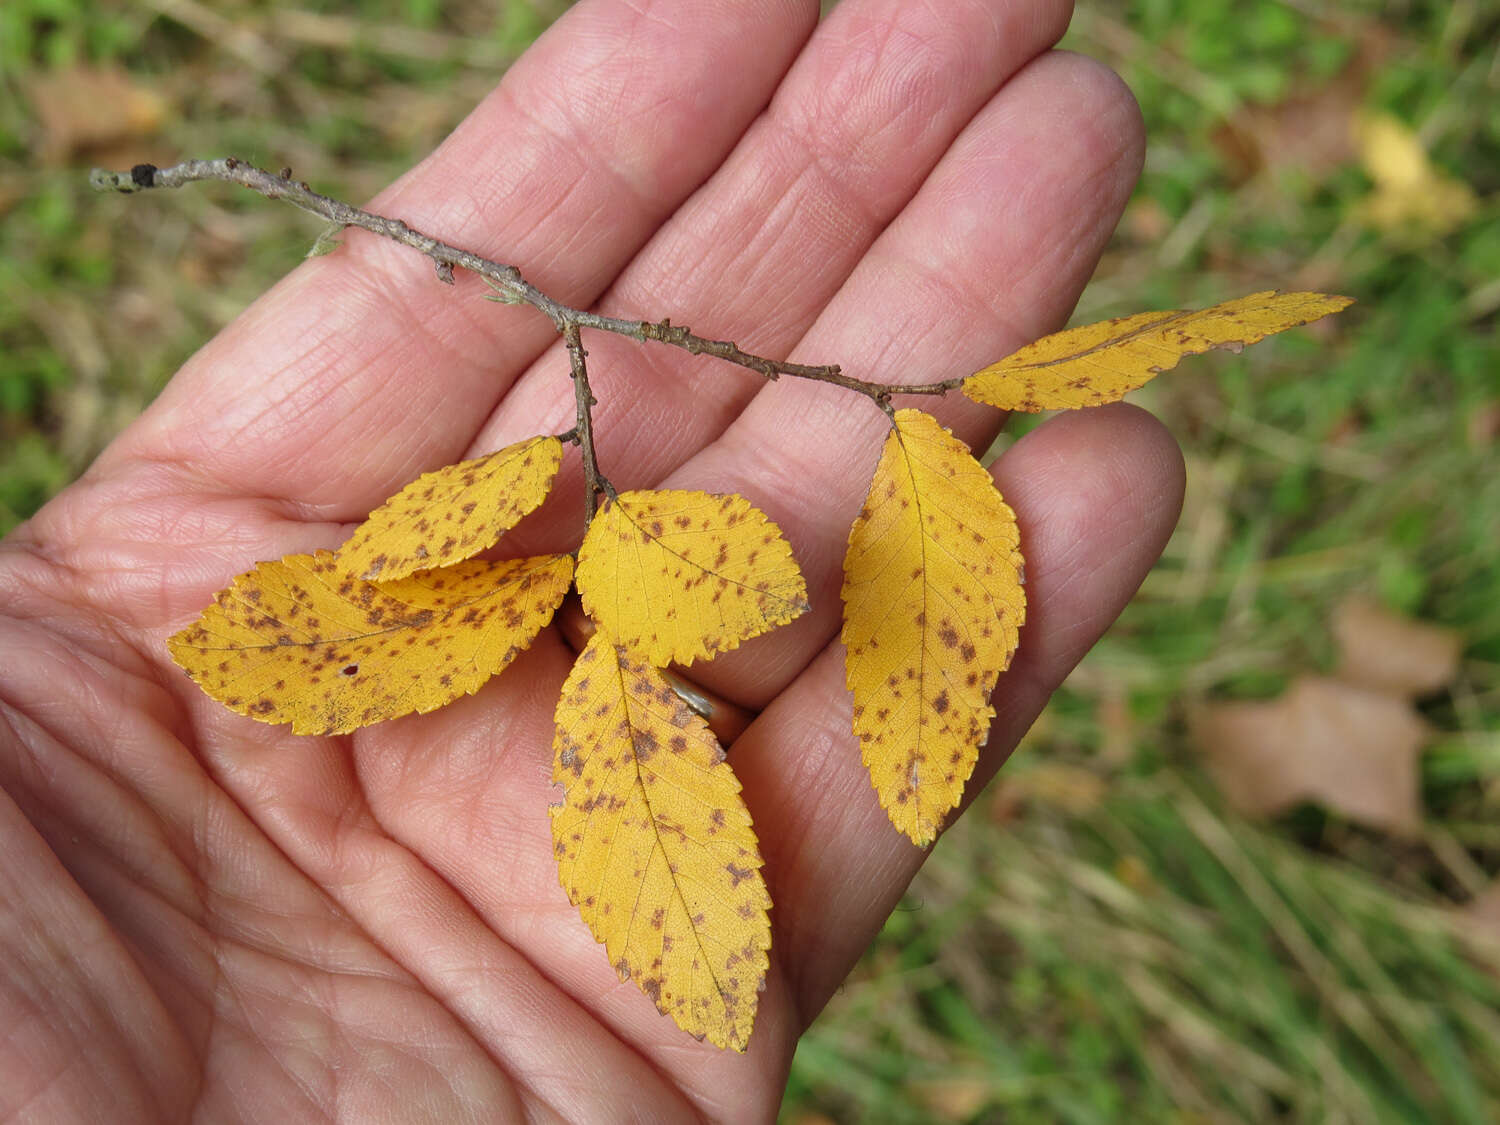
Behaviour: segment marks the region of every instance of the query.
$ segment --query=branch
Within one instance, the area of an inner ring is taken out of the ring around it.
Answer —
[[[592,408],[597,402],[592,395],[588,380],[586,364],[587,353],[582,345],[579,325],[569,324],[563,328],[563,335],[570,358],[571,374],[574,383],[576,404],[576,436],[580,447],[585,481],[585,531],[592,521],[596,510],[598,492],[602,489],[612,492],[612,486],[599,474],[593,437]]]
[[[97,190],[130,193],[159,188],[178,188],[195,182],[220,181],[242,186],[273,200],[282,200],[340,227],[356,227],[410,247],[432,260],[441,281],[451,282],[454,268],[462,268],[485,279],[504,303],[527,304],[546,315],[567,341],[572,356],[575,382],[587,392],[587,377],[579,378],[583,354],[576,330],[588,328],[675,347],[695,355],[706,355],[750,369],[773,381],[784,375],[836,385],[865,396],[886,410],[893,394],[942,395],[961,386],[962,378],[933,383],[888,385],[857,379],[842,373],[838,365],[804,365],[745,352],[733,342],[702,337],[665,319],[655,322],[610,317],[565,305],[528,283],[515,266],[500,263],[436,239],[396,219],[375,214],[313,191],[306,182],[293,180],[290,168],[274,174],[231,157],[218,160],[189,160],[165,169],[142,163],[123,173],[95,169],[89,181]],[[586,408],[580,405],[579,438],[584,441]],[[585,450],[585,464],[591,463],[591,430]]]

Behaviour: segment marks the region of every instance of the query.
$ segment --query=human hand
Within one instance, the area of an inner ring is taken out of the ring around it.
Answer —
[[[760,1120],[775,1113],[796,1040],[878,929],[923,859],[878,808],[850,733],[837,633],[841,552],[888,422],[866,402],[827,386],[781,381],[612,338],[590,338],[601,466],[618,488],[666,485],[745,494],[787,533],[808,581],[813,612],[693,673],[708,688],[761,713],[729,754],[757,827],[774,908],[770,975],[746,1055],[691,1041],[614,971],[558,885],[549,830],[552,708],[572,654],[554,630],[481,691],[446,708],[335,738],[297,737],[225,712],[171,665],[163,642],[253,561],[338,545],[373,506],[423,470],[573,424],[566,358],[543,317],[480,302],[477,278],[441,286],[422,257],[353,231],[337,253],[305,263],[188,363],[155,404],[83,477],[8,541],[0,561],[5,726],[0,728],[0,940],[8,966],[0,976],[0,1113],[86,1120],[401,1119]],[[845,0],[823,26],[807,0],[713,0],[677,5],[588,0],[560,20],[438,152],[376,200],[371,208],[504,262],[567,303],[677,320],[759,352],[827,363],[882,382],[961,375],[1062,324],[1132,188],[1142,151],[1138,115],[1118,80],[1085,59],[1045,52],[1065,26],[1068,5],[1050,0]],[[1029,617],[971,793],[997,768],[1055,686],[1115,616],[1161,549],[1181,501],[1181,462],[1171,438],[1143,412],[1120,406],[1060,416],[1015,445],[995,471],[1026,537]],[[531,550],[577,546],[581,482],[565,468],[553,500],[517,532]],[[990,409],[949,395],[932,412],[981,450],[996,421]]]

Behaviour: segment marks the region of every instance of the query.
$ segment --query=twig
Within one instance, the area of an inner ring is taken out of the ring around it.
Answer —
[[[570,357],[571,375],[574,385],[577,415],[576,436],[580,447],[585,481],[585,531],[592,520],[596,510],[598,492],[602,489],[612,490],[607,480],[599,474],[593,437],[592,418],[592,407],[597,401],[592,395],[588,380],[586,361],[587,353],[582,345],[580,327],[576,324],[568,324],[561,330]]]
[[[844,375],[837,365],[805,365],[748,353],[732,342],[702,337],[665,319],[655,322],[605,316],[560,303],[526,281],[516,266],[500,263],[451,245],[415,229],[400,220],[378,215],[313,191],[306,182],[293,180],[289,169],[274,174],[232,157],[216,160],[189,160],[165,169],[143,163],[126,172],[92,171],[89,181],[96,189],[126,193],[159,188],[178,188],[195,182],[220,181],[245,187],[275,201],[280,199],[341,227],[356,227],[415,249],[433,261],[440,279],[449,282],[456,267],[483,277],[503,302],[529,305],[546,315],[567,341],[573,358],[575,383],[587,389],[587,377],[579,378],[582,349],[577,330],[592,329],[675,347],[695,355],[706,355],[753,370],[772,381],[784,375],[836,385],[868,397],[888,413],[892,395],[942,395],[961,386],[962,378],[923,384],[880,384]],[[584,408],[580,406],[580,441],[584,440]],[[590,433],[585,456],[588,465],[592,449]]]

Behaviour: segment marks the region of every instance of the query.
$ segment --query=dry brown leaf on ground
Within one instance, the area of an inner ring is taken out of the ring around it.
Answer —
[[[795,1113],[788,1121],[788,1125],[837,1125],[832,1118],[815,1111],[801,1111]]]
[[[1231,118],[1224,120],[1209,138],[1226,164],[1232,182],[1243,183],[1264,170],[1299,169],[1318,182],[1355,157],[1354,132],[1355,113],[1364,96],[1364,75],[1351,71],[1320,87],[1302,91],[1274,105],[1245,105]]]
[[[1098,696],[1095,711],[1095,720],[1100,734],[1099,759],[1110,766],[1127,766],[1136,755],[1136,722],[1131,712],[1129,699],[1119,685],[1111,684]]]
[[[1117,880],[1131,890],[1143,895],[1154,894],[1161,889],[1147,862],[1138,855],[1132,854],[1124,854],[1113,865],[1112,872]]]
[[[1466,433],[1470,446],[1477,451],[1488,451],[1500,436],[1500,400],[1493,400],[1473,408],[1469,413],[1466,428]],[[3,188],[0,188],[0,213],[3,213]]]
[[[1225,703],[1206,706],[1190,720],[1194,740],[1206,757],[1209,769],[1231,806],[1250,816],[1274,815],[1311,800],[1358,822],[1402,835],[1414,835],[1421,827],[1418,775],[1419,756],[1429,736],[1429,728],[1404,700],[1325,677],[1300,676],[1282,696],[1270,701]]]
[[[1361,596],[1348,598],[1334,610],[1331,627],[1341,655],[1336,675],[1342,681],[1392,695],[1421,698],[1450,684],[1457,673],[1463,645],[1462,636],[1455,630],[1422,623],[1392,612]]]
[[[1399,45],[1398,35],[1378,21],[1361,20],[1344,29],[1355,49],[1340,71],[1329,79],[1296,82],[1286,96],[1273,104],[1246,103],[1216,128],[1210,140],[1223,159],[1232,182],[1242,183],[1265,169],[1274,172],[1296,169],[1319,183],[1355,157],[1355,123],[1373,80],[1386,73],[1387,62]]]
[[[1489,884],[1459,910],[1465,920],[1482,936],[1489,939],[1500,941],[1500,878]]]
[[[1106,780],[1094,771],[1060,762],[1045,762],[1020,771],[1012,781],[1016,791],[1031,803],[1061,811],[1073,816],[1085,816],[1094,811],[1105,798],[1107,787]]]
[[[37,158],[44,163],[60,163],[76,153],[154,134],[160,127],[168,111],[168,103],[160,93],[137,84],[121,69],[77,66],[37,76],[26,83],[29,100],[41,127],[36,146]]]
[[[995,1096],[995,1082],[984,1074],[956,1074],[944,1078],[920,1079],[907,1083],[906,1092],[932,1114],[932,1120],[968,1122],[988,1106]]]

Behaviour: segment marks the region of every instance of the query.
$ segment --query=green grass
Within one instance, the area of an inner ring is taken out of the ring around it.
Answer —
[[[1360,302],[1328,326],[1192,362],[1136,395],[1179,435],[1191,465],[1187,509],[1164,558],[1116,627],[1069,682],[975,815],[947,837],[868,957],[800,1046],[784,1113],[786,1121],[1490,1121],[1500,1116],[1500,935],[1483,941],[1457,910],[1500,870],[1500,430],[1500,114],[1494,51],[1500,15],[1484,3],[1132,0],[1081,4],[1067,45],[1107,59],[1140,97],[1151,143],[1143,185],[1075,319],[1204,303],[1264,287],[1308,286],[1350,293]],[[120,67],[167,98],[170,111],[150,158],[236,151],[356,199],[370,194],[438,140],[547,20],[546,4],[371,0],[300,5],[344,23],[333,47],[298,38],[275,3],[233,9],[258,31],[259,70],[212,30],[87,0],[9,0],[0,7],[0,528],[20,521],[79,470],[190,353],[300,257],[312,234],[303,218],[231,193],[187,193],[153,208],[92,196],[80,175],[95,153],[44,164],[29,93],[38,72],[81,63]],[[1208,698],[1272,696],[1298,673],[1331,666],[1328,614],[1351,591],[1465,632],[1465,663],[1452,689],[1422,706],[1438,734],[1423,763],[1424,835],[1401,842],[1310,807],[1265,825],[1236,818],[1201,774],[1185,727],[1188,708]],[[1310,167],[1291,150],[1311,117],[1358,108],[1388,112],[1417,130],[1438,167],[1467,181],[1482,200],[1477,215],[1441,238],[1372,229],[1359,216],[1372,184],[1354,157]],[[1246,157],[1244,137],[1225,127],[1306,103],[1265,149]]]
[[[1109,1122],[1115,1121],[1480,1122],[1500,1118],[1500,928],[1481,942],[1457,909],[1500,869],[1500,489],[1493,419],[1500,397],[1496,278],[1500,276],[1500,126],[1492,45],[1500,20],[1471,6],[1353,4],[1307,5],[1139,0],[1121,6],[1081,5],[1068,44],[1112,62],[1138,93],[1151,145],[1141,188],[1075,322],[1155,307],[1187,307],[1266,287],[1324,286],[1359,298],[1331,329],[1279,337],[1239,356],[1195,360],[1135,396],[1169,422],[1190,459],[1186,514],[1163,559],[1123,618],[1059,695],[997,785],[1028,793],[1027,771],[1067,769],[1094,781],[1103,799],[1071,813],[1042,795],[1000,802],[946,836],[873,950],[798,1050],[786,1120]],[[1439,732],[1422,765],[1426,832],[1402,843],[1310,807],[1265,826],[1232,815],[1201,775],[1184,723],[1188,708],[1204,698],[1273,696],[1296,674],[1331,666],[1330,610],[1353,591],[1466,634],[1461,679],[1423,710]],[[1312,175],[1273,150],[1248,178],[1223,138],[1224,121],[1326,91],[1374,40],[1385,46],[1349,105],[1391,113],[1419,131],[1438,166],[1466,180],[1486,202],[1462,229],[1431,241],[1368,228],[1357,216],[1371,184],[1354,160]]]
[[[96,196],[85,183],[88,166],[112,158],[170,163],[175,157],[232,153],[272,166],[291,165],[301,177],[345,198],[364,199],[434,146],[491,86],[495,76],[566,4],[544,0],[511,0],[498,4],[439,4],[417,0],[362,0],[356,12],[332,3],[297,5],[295,11],[326,17],[315,34],[287,18],[290,5],[260,5],[239,14],[252,33],[249,48],[211,21],[195,29],[154,14],[147,5],[120,6],[97,0],[8,0],[0,9],[0,532],[19,522],[90,461],[117,430],[147,403],[181,362],[294,263],[313,239],[306,219],[231,193],[184,193],[167,207],[140,208]],[[164,125],[156,134],[52,155],[37,109],[37,78],[77,67],[122,70],[165,101]]]
[[[956,1079],[971,1086],[975,1119],[1021,1122],[1146,1120],[1469,1121],[1493,1121],[1495,1092],[1491,1061],[1500,1049],[1500,986],[1491,970],[1500,942],[1477,948],[1451,913],[1397,893],[1351,866],[1319,857],[1294,840],[1226,818],[1194,784],[1163,770],[1154,777],[1122,780],[1083,818],[1032,807],[1020,824],[966,823],[951,833],[872,953],[799,1050],[790,1101],[817,1105],[837,1120],[931,1121],[933,1083]]]

